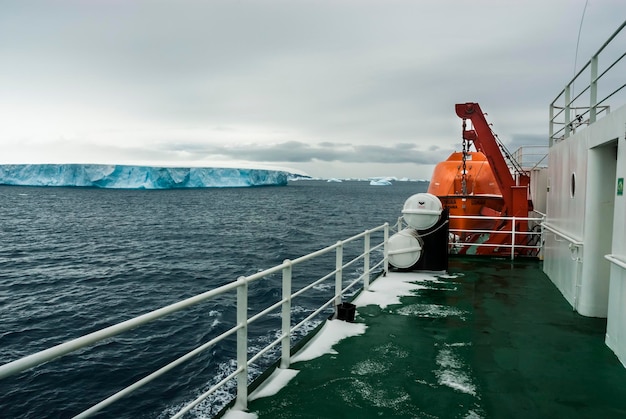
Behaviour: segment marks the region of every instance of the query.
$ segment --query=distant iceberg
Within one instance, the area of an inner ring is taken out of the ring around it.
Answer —
[[[163,189],[186,188],[275,186],[282,186],[287,184],[290,173],[279,170],[240,168],[199,167],[178,168],[124,165],[82,164],[10,164],[0,166],[0,185],[41,186],[67,186],[124,189]]]
[[[392,182],[390,180],[386,179],[375,179],[370,181],[370,185],[375,186],[387,186],[392,185]]]

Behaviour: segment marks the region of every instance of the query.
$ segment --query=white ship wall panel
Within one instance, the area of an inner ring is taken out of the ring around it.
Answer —
[[[561,235],[546,231],[544,255],[544,270],[575,311],[585,316],[596,317],[607,317],[606,343],[626,365],[626,270],[603,257],[610,254],[626,262],[626,207],[624,195],[617,195],[617,178],[626,178],[626,105],[567,138],[554,144],[550,149],[548,176],[549,191],[547,195],[548,225],[561,233]]]

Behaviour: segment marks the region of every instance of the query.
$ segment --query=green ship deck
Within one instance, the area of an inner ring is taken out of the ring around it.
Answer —
[[[604,343],[606,320],[583,317],[573,312],[555,287],[542,271],[541,262],[534,260],[516,261],[468,258],[455,258],[450,261],[449,274],[434,280],[420,282],[421,287],[401,299],[401,303],[384,307],[370,305],[358,307],[355,322],[367,325],[364,335],[345,338],[333,347],[336,353],[292,364],[290,368],[300,372],[274,396],[252,400],[247,411],[262,418],[593,418],[626,417],[626,370]],[[416,275],[412,273],[392,273],[375,281],[387,281],[393,275]]]

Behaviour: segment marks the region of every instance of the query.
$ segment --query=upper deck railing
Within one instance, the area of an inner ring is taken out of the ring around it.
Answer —
[[[621,33],[626,25],[626,20],[621,25],[578,72],[550,104],[549,145],[552,146],[554,142],[567,138],[580,126],[594,123],[599,115],[603,113],[608,114],[610,110],[609,99],[618,94],[624,95],[626,67],[625,58],[626,32]],[[613,61],[609,61],[606,65],[600,66],[601,55],[604,60],[617,56]],[[577,94],[576,88],[581,89]],[[582,87],[575,84],[582,83]]]
[[[548,159],[547,161],[549,147],[546,145],[529,145],[520,147],[514,152],[512,154],[512,158],[516,160],[523,169],[528,172],[538,168],[542,168],[547,167]]]

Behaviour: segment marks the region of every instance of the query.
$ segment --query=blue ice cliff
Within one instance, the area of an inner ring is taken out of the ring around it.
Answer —
[[[9,164],[0,166],[0,185],[43,186],[67,186],[124,189],[163,189],[186,188],[229,187],[275,186],[286,185],[290,174],[284,171],[277,170],[242,168],[216,168],[202,167],[180,168],[122,165],[82,164]]]

